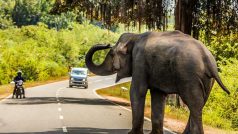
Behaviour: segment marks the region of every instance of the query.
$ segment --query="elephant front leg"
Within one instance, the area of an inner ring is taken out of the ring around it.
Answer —
[[[130,91],[130,96],[132,111],[132,130],[128,133],[131,134],[143,134],[143,129],[144,115],[144,111],[145,101],[147,90],[147,86],[144,85],[146,84],[139,83],[143,85],[138,86],[136,82],[135,84],[132,80],[132,83]]]
[[[152,129],[151,134],[163,134],[163,122],[164,116],[165,102],[166,94],[163,94],[165,93],[158,91],[160,90],[152,89],[150,90],[151,94],[151,107],[152,111],[151,113],[152,125]]]

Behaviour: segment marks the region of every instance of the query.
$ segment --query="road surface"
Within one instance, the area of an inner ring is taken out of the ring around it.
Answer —
[[[77,88],[68,88],[68,81],[63,81],[40,86],[34,87],[26,90],[26,99],[14,99],[8,98],[4,100],[0,101],[0,134],[18,134],[22,133],[27,134],[33,133],[38,134],[42,133],[57,134],[65,133],[74,134],[86,134],[90,133],[97,134],[125,134],[131,129],[131,112],[109,102],[98,96],[95,92],[95,90],[113,85],[115,81],[115,75],[110,76],[97,76],[89,78],[89,89]],[[144,126],[145,133],[149,133],[151,129],[151,123],[145,119]],[[127,81],[130,79],[125,79],[122,81]],[[168,134],[171,132],[166,131]]]

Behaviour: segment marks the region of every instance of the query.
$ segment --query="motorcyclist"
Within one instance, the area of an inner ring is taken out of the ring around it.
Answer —
[[[15,85],[12,98],[14,98],[15,93],[16,95],[16,90],[17,86],[16,85],[17,81],[23,80],[22,81],[24,82],[25,81],[23,77],[22,78],[22,73],[23,72],[19,71],[18,70],[17,75],[14,79],[13,81],[15,82]],[[22,88],[23,98],[25,98],[25,92],[23,86]]]

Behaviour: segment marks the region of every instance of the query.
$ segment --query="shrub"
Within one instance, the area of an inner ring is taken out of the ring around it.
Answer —
[[[238,127],[237,114],[238,116],[238,87],[237,83],[238,77],[238,73],[237,75],[238,70],[237,63],[238,65],[238,60],[232,59],[226,61],[226,65],[220,65],[221,72],[220,75],[223,82],[226,87],[230,90],[231,94],[229,95],[228,95],[221,89],[217,83],[214,86],[210,96],[204,108],[204,121],[207,123],[217,127],[224,128],[230,128],[237,129]]]

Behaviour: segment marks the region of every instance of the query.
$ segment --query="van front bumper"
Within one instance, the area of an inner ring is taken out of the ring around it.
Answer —
[[[70,80],[69,83],[71,86],[85,86],[89,83],[86,81],[78,81]]]

